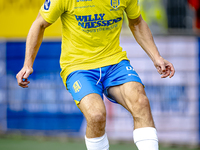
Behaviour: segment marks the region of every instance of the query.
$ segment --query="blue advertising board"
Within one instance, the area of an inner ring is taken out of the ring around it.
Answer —
[[[73,101],[72,97],[65,88],[59,75],[60,69],[59,60],[61,49],[61,42],[43,42],[37,56],[33,67],[34,71],[30,76],[29,80],[31,81],[29,88],[24,89],[19,87],[17,84],[15,77],[18,71],[22,68],[25,56],[25,42],[6,42],[6,64],[8,88],[7,109],[7,129],[19,129],[42,130],[63,130],[67,132],[79,132],[83,121],[83,115],[77,107]]]
[[[0,41],[0,131],[14,131],[19,130],[23,133],[31,133],[37,131],[46,135],[52,135],[61,133],[68,136],[77,136],[82,137],[85,132],[86,122],[82,114],[75,104],[71,95],[66,89],[60,76],[60,69],[59,60],[61,49],[61,41],[50,40],[52,41],[44,41],[41,46],[37,56],[33,67],[34,71],[29,78],[30,83],[28,88],[22,88],[18,86],[15,76],[22,67],[24,62],[25,52],[25,41]],[[170,79],[169,78],[161,79],[145,52],[143,52],[137,43],[133,43],[131,39],[124,38],[121,42],[121,45],[127,53],[130,61],[137,71],[145,85],[145,90],[150,102],[153,116],[155,121],[159,139],[162,142],[193,144],[200,143],[200,86],[200,70],[199,66],[200,62],[200,38],[192,37],[160,37],[156,42],[159,50],[163,57],[173,63],[175,67],[176,73],[174,77]],[[106,129],[109,139],[128,140],[132,140],[133,121],[129,113],[119,105],[110,103],[107,99],[104,100],[107,110],[107,122]]]

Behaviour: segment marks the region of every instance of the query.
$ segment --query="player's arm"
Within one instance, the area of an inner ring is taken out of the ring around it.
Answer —
[[[23,67],[16,76],[19,87],[20,86],[24,88],[28,87],[28,85],[30,82],[28,80],[29,75],[33,72],[33,64],[36,56],[38,52],[40,46],[42,42],[45,29],[46,28],[50,25],[51,25],[50,23],[46,22],[40,14],[41,13],[39,13],[36,19],[33,23],[29,31],[26,42],[26,50],[25,59]]]
[[[157,48],[154,42],[153,37],[149,28],[147,24],[143,19],[141,15],[138,18],[134,19],[128,19],[129,21],[129,27],[139,45],[141,46],[151,59],[153,62],[158,72],[163,76],[160,77],[164,78],[169,76],[170,78],[174,75],[175,71],[173,65],[169,62],[163,58],[161,56],[159,53]]]

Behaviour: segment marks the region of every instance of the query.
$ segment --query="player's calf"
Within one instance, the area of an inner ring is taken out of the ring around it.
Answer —
[[[140,96],[139,97],[130,107],[131,108],[129,108],[134,119],[134,126],[135,128],[148,127],[155,127],[153,119],[151,112],[150,106],[148,98],[144,95]]]

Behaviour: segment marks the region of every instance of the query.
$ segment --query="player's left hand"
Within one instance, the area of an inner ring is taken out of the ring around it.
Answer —
[[[161,74],[161,78],[165,78],[169,76],[169,78],[173,77],[175,73],[175,70],[172,64],[173,63],[171,63],[163,58],[161,57],[159,57],[154,63],[155,66],[159,74]]]

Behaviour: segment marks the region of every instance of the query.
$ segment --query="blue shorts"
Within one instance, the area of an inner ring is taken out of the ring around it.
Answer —
[[[74,100],[75,100],[76,104],[79,104],[80,100],[87,95],[92,93],[96,93],[100,95],[103,100],[103,93],[111,102],[118,103],[113,99],[109,98],[107,91],[108,88],[114,86],[123,84],[127,82],[134,81],[143,84],[141,80],[136,72],[130,64],[131,63],[127,60],[123,60],[119,63],[114,65],[107,66],[100,68],[88,70],[78,70],[71,73],[69,75],[66,82],[67,88],[72,95]]]

